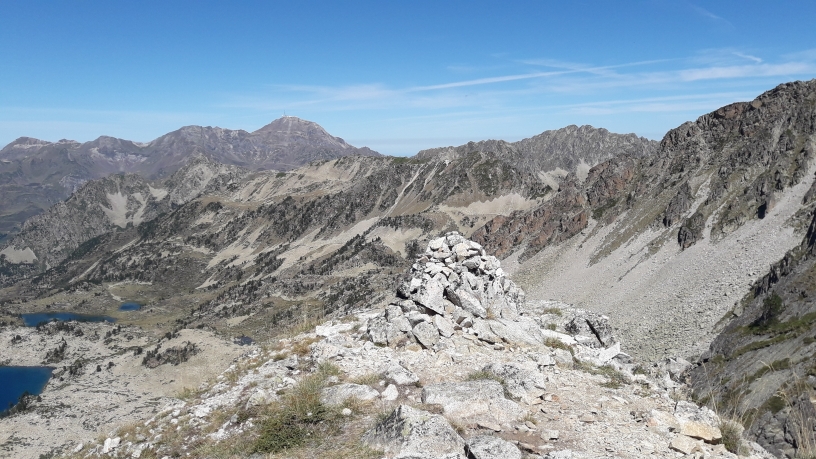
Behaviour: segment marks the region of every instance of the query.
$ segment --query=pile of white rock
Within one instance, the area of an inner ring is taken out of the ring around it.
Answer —
[[[383,313],[369,322],[368,337],[373,343],[391,346],[402,346],[415,342],[428,349],[433,349],[444,339],[460,333],[497,346],[516,343],[539,344],[545,339],[537,323],[524,315],[525,296],[523,291],[504,274],[498,259],[485,253],[481,245],[464,237],[457,232],[451,232],[430,241],[425,252],[412,266],[409,280],[404,281],[397,290],[397,298],[388,305]]]

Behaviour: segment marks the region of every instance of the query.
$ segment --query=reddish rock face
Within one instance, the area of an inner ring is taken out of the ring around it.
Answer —
[[[676,241],[684,250],[702,239],[705,222],[711,222],[711,238],[717,240],[754,218],[764,218],[775,207],[776,194],[800,182],[806,173],[808,165],[816,155],[816,143],[810,140],[816,127],[813,105],[816,100],[816,81],[783,84],[761,95],[754,102],[730,104],[666,133],[655,154],[645,156],[619,155],[592,167],[583,183],[572,173],[564,179],[556,195],[533,210],[495,218],[473,234],[473,238],[498,257],[508,256],[520,244],[528,247],[521,260],[554,243],[566,240],[585,229],[591,217],[603,225],[614,222],[625,210],[653,220],[650,224],[677,229]],[[816,193],[811,193],[805,199],[809,202]]]
[[[600,164],[590,170],[586,179],[582,184],[573,174],[567,177],[556,196],[530,212],[517,212],[509,216],[497,216],[473,234],[472,238],[484,246],[498,257],[507,256],[515,246],[528,242],[531,253],[542,249],[551,244],[567,240],[586,228],[593,210],[602,207],[612,207],[616,205],[634,177],[637,161],[629,157],[619,157]],[[612,221],[617,214],[610,211],[607,221]]]

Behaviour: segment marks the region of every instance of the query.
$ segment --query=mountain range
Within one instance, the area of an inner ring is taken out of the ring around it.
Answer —
[[[370,149],[353,147],[340,138],[332,136],[315,123],[287,115],[253,132],[212,127],[186,126],[146,143],[141,143],[105,136],[83,143],[67,140],[49,142],[27,137],[21,137],[0,150],[0,233],[16,233],[23,221],[71,195],[85,182],[118,173],[137,173],[149,179],[159,179],[168,177],[197,155],[203,155],[223,164],[240,166],[253,170],[289,170],[319,159],[329,159],[350,155],[380,155]]]
[[[125,297],[149,306],[137,325],[165,330],[205,329],[262,339],[279,336],[286,328],[328,317],[339,320],[350,312],[382,307],[426,246],[439,235],[457,231],[502,260],[502,267],[526,292],[531,309],[542,310],[554,300],[605,315],[629,357],[656,371],[671,361],[672,377],[689,383],[689,396],[743,420],[748,436],[779,457],[795,457],[804,441],[794,435],[813,408],[816,321],[811,292],[816,186],[816,81],[785,83],[749,101],[730,104],[669,131],[660,142],[585,126],[571,126],[516,142],[493,140],[423,151],[411,158],[384,157],[366,150],[359,154],[328,154],[353,149],[313,124],[285,117],[252,134],[215,128],[184,128],[138,148],[174,151],[166,157],[107,154],[136,167],[135,172],[86,181],[67,199],[30,218],[0,246],[0,308],[7,316],[68,303],[84,312],[108,313]],[[313,152],[318,140],[300,143],[285,154],[311,161],[294,169],[267,169],[274,160],[247,153],[224,153],[283,132],[291,123],[329,143]],[[3,150],[2,159],[14,164],[48,162],[60,145],[21,140]],[[233,139],[209,150],[185,137],[186,129],[194,139]],[[21,154],[27,141],[38,160]],[[93,151],[76,143],[73,151]]]

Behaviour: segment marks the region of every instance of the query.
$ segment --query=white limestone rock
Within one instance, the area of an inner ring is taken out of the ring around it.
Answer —
[[[489,435],[479,435],[471,438],[467,441],[466,450],[468,457],[475,459],[521,459],[521,452],[516,446],[509,442]]]
[[[468,422],[487,422],[501,424],[514,421],[524,416],[525,412],[518,404],[505,398],[503,386],[499,382],[492,380],[476,380],[463,382],[443,383],[426,386],[422,392],[422,403],[442,405],[443,412],[447,417]]]
[[[384,378],[391,381],[400,386],[414,384],[419,381],[419,377],[413,372],[405,368],[401,365],[395,363],[395,364],[390,365],[383,370],[381,372]]]
[[[324,388],[321,395],[321,402],[326,405],[341,405],[348,399],[352,397],[362,401],[372,400],[379,397],[379,392],[369,386],[349,383],[346,383]]]
[[[464,452],[465,442],[443,416],[434,414],[405,405],[400,405],[387,417],[380,422],[363,436],[363,441],[374,448],[384,450],[389,457],[407,458],[450,459],[465,459]]]

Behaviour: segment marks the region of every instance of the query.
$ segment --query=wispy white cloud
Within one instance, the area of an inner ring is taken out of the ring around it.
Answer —
[[[761,63],[764,61],[760,58],[749,54],[738,52],[734,52],[734,56],[735,55],[742,58],[753,61],[757,63]]]
[[[234,95],[218,107],[223,108],[274,112],[333,112],[374,111],[396,115],[397,111],[402,112],[397,118],[380,118],[398,121],[436,118],[452,124],[460,117],[467,120],[483,119],[503,113],[557,113],[602,116],[620,113],[676,113],[704,112],[735,100],[748,100],[775,82],[816,75],[816,50],[769,59],[760,58],[749,52],[736,49],[710,49],[682,58],[641,61],[601,66],[588,63],[570,62],[541,58],[507,61],[516,66],[516,72],[414,86],[394,87],[380,82],[339,86],[299,85],[271,85],[262,93]],[[635,93],[642,97],[629,97]]]
[[[723,18],[711,12],[704,8],[697,5],[690,4],[691,8],[700,15],[713,20],[726,21]]]
[[[723,26],[729,29],[734,29],[733,24],[728,20],[720,16],[715,14],[708,10],[698,5],[689,3],[689,7],[698,15],[718,25]]]
[[[794,75],[799,75],[811,73],[816,73],[816,64],[805,62],[790,62],[788,63],[714,67],[690,69],[685,69],[674,73],[683,81],[690,81],[714,79],[731,79],[751,77],[760,77]]]

